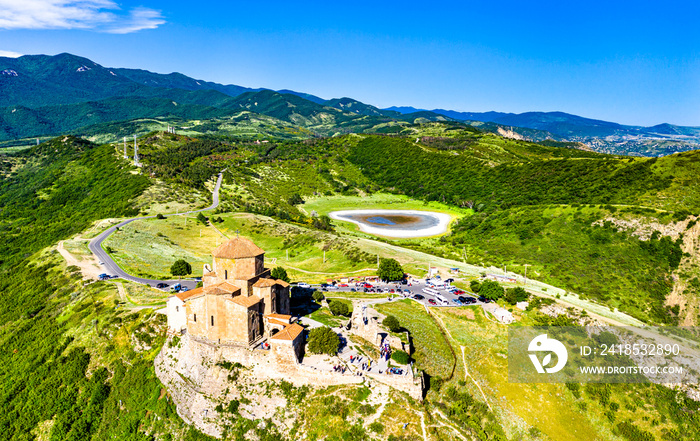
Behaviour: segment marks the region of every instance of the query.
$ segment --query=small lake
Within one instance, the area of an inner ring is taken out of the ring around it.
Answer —
[[[407,238],[425,237],[445,233],[451,219],[449,215],[442,213],[414,210],[345,210],[328,213],[332,219],[355,223],[359,226],[361,231],[371,234],[388,237]]]

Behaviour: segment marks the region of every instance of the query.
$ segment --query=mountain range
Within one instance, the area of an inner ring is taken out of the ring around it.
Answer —
[[[412,123],[431,121],[454,121],[509,136],[537,141],[552,140],[582,142],[597,150],[612,153],[636,153],[653,155],[700,148],[700,127],[686,127],[664,124],[651,127],[628,126],[559,112],[528,112],[519,114],[498,112],[463,112],[441,109],[428,110],[411,107],[391,107],[383,109],[346,97],[326,100],[311,94],[289,90],[254,89],[236,85],[226,85],[192,78],[179,73],[161,74],[139,69],[112,68],[104,67],[84,57],[65,53],[54,56],[28,55],[17,58],[0,57],[0,141],[45,135],[54,135],[102,123],[159,117],[202,119],[227,117],[245,111],[266,115],[305,128],[320,136],[349,131],[373,131],[391,121],[402,121]]]

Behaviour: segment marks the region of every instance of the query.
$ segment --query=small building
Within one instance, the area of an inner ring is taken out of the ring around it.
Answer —
[[[513,316],[512,313],[504,308],[498,308],[493,311],[493,313],[494,317],[499,321],[502,323],[507,324],[513,323],[515,321]]]
[[[526,310],[529,305],[529,302],[525,301],[520,302],[516,303],[515,307],[523,311]]]
[[[510,276],[504,275],[491,274],[487,274],[486,279],[498,282],[515,283],[517,282],[516,278]]]

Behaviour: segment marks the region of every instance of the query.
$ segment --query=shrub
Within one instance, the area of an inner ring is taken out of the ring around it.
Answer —
[[[409,363],[410,359],[410,358],[409,354],[404,351],[400,350],[396,350],[392,352],[391,356],[392,360],[393,360],[400,364],[405,365]]]
[[[521,287],[516,287],[514,288],[510,288],[506,290],[504,298],[509,304],[513,305],[519,302],[527,301],[530,295]]]
[[[332,301],[329,305],[330,310],[333,315],[338,315],[347,317],[350,316],[350,311],[348,306],[346,303],[339,301]]]
[[[487,280],[482,283],[479,292],[480,294],[488,299],[494,300],[498,300],[499,298],[503,297],[504,293],[504,288],[498,283],[494,281]]]
[[[156,219],[165,219],[165,216],[163,214],[159,213],[156,215]]]
[[[338,335],[331,329],[327,327],[319,327],[311,330],[309,334],[308,344],[307,347],[310,353],[319,354],[325,354],[333,356],[337,353],[340,342]]]
[[[470,288],[472,292],[477,293],[480,291],[481,286],[480,282],[476,280],[472,280],[470,283]]]
[[[389,315],[383,320],[382,324],[391,331],[394,332],[398,332],[401,328],[400,322],[399,321],[395,316],[391,315]]]

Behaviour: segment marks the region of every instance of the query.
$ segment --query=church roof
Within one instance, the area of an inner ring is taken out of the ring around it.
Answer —
[[[252,286],[255,287],[259,287],[257,288],[266,287],[270,287],[276,285],[274,284],[278,284],[276,280],[274,279],[261,278]]]
[[[219,258],[234,259],[254,257],[264,254],[264,250],[256,246],[253,242],[248,239],[240,237],[236,237],[224,243],[215,249],[212,253],[213,257]]]
[[[241,289],[226,282],[221,283],[204,288],[204,293],[209,294],[216,295],[231,294]]]
[[[177,297],[184,302],[186,300],[197,295],[202,294],[204,288],[200,287],[194,289],[183,292],[178,292],[174,294]]]
[[[270,338],[273,340],[282,340],[293,341],[302,333],[304,329],[301,325],[295,323],[286,327],[281,331],[275,334]]]
[[[253,296],[248,297],[240,295],[232,298],[227,299],[244,307],[249,308],[259,303],[261,300],[258,296]]]
[[[291,321],[292,315],[273,313],[269,313],[271,314],[267,314],[263,317],[275,318],[276,319],[285,320],[289,322],[290,319]]]

